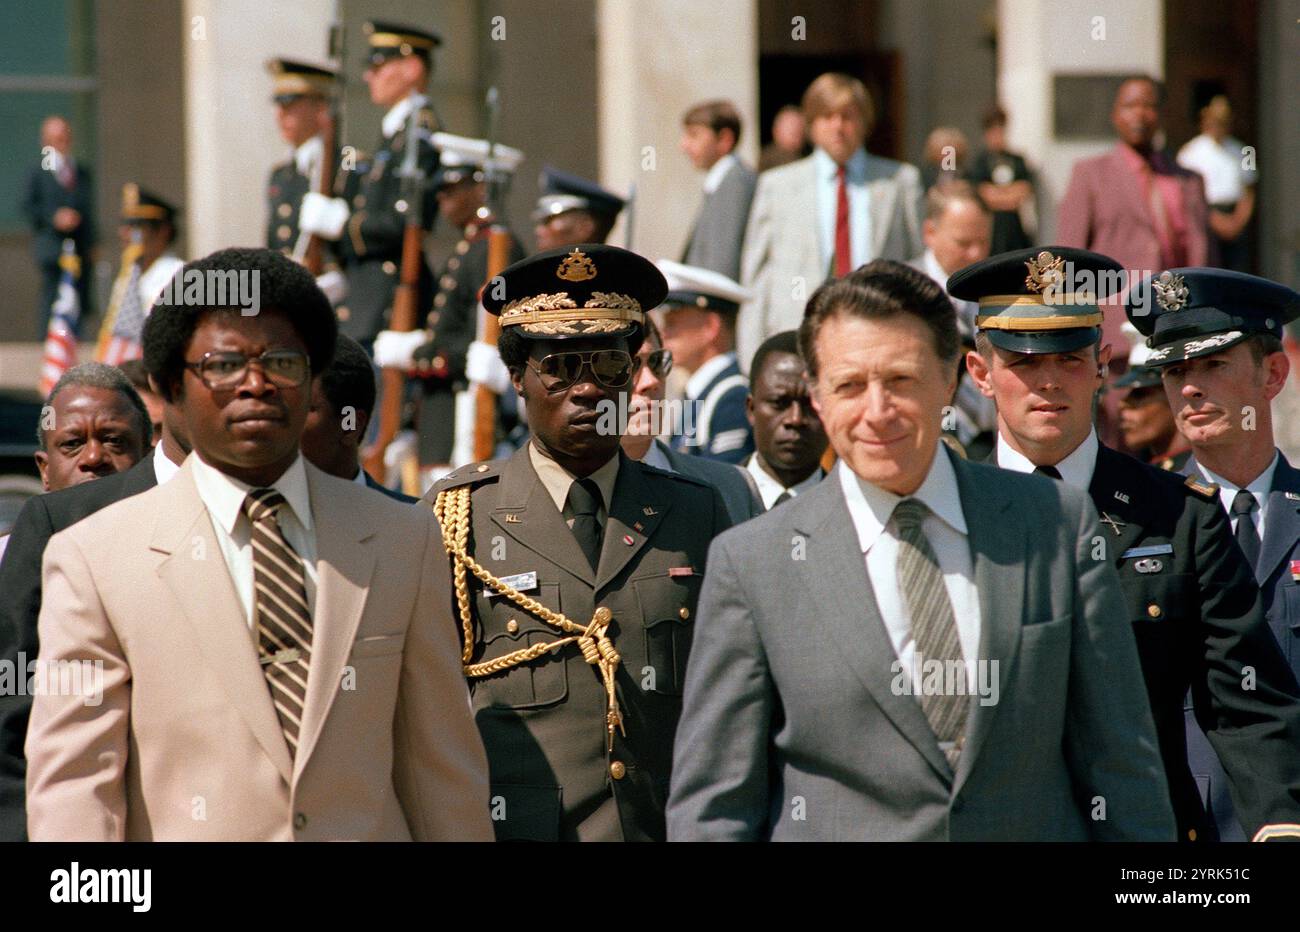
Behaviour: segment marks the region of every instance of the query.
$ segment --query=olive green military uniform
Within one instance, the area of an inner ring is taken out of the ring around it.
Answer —
[[[499,840],[663,840],[673,744],[707,551],[713,537],[731,525],[720,496],[708,485],[628,459],[619,453],[597,570],[593,571],[533,461],[540,455],[530,443],[507,460],[467,466],[442,479],[425,498],[431,505],[442,492],[468,494],[470,510],[466,548],[485,571],[582,628],[601,621],[619,660],[613,674],[621,728],[608,729],[610,705],[601,667],[586,660],[582,644],[467,572],[468,604],[474,618],[469,663],[482,666],[524,648],[570,640],[555,650],[491,675],[470,677],[473,709],[489,756],[493,818]]]

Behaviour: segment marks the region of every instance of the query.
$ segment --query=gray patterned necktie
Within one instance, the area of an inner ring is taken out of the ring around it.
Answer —
[[[931,510],[918,499],[908,498],[899,502],[893,513],[893,520],[899,532],[900,544],[897,568],[899,586],[910,615],[915,650],[924,662],[935,661],[942,663],[946,672],[952,662],[963,663],[963,656],[952,607],[935,554],[922,529],[922,522]],[[928,695],[919,682],[913,685],[926,718],[954,771],[962,750],[969,705],[969,693],[963,664],[957,694]]]
[[[270,487],[249,491],[242,508],[252,524],[252,535],[255,605],[259,657],[291,756],[296,756],[306,695],[312,639],[312,618],[308,605],[302,560],[285,539],[278,522],[278,514],[287,503],[282,494]]]

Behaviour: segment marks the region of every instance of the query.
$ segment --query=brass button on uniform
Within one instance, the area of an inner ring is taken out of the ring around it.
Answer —
[[[681,616],[682,622],[691,617],[691,610],[684,605],[677,610],[677,614]]]
[[[452,271],[457,270],[460,264],[460,259],[454,255],[447,261],[447,268]]]
[[[303,829],[307,825],[308,819],[304,813],[299,812],[294,815],[293,821],[293,825],[295,829],[299,830]]]
[[[1159,605],[1153,602],[1149,604],[1147,610],[1149,617],[1155,619],[1161,617],[1163,613]]]
[[[455,247],[455,252],[459,255],[463,255],[468,251],[470,243],[462,239]]]
[[[381,267],[384,273],[390,275],[395,274],[397,268],[395,263],[389,259],[383,262]]]
[[[285,240],[290,237],[292,231],[290,226],[286,224],[282,224],[277,227],[276,234],[278,239]]]
[[[602,606],[595,611],[594,620],[600,624],[608,624],[612,617],[612,613],[610,609]]]
[[[350,309],[346,306],[340,306],[336,308],[336,316],[339,321],[347,321],[350,317]]]
[[[457,283],[455,277],[450,275],[445,275],[440,278],[439,284],[442,289],[453,289]]]
[[[1188,833],[1188,841],[1195,841],[1197,837],[1197,833],[1195,829],[1189,829],[1187,835]]]
[[[626,774],[626,766],[620,761],[611,761],[609,769],[611,777],[616,780],[621,780]]]
[[[281,203],[277,209],[277,215],[282,218],[286,218],[290,216],[292,212],[292,208],[290,204],[286,203]]]
[[[445,306],[447,299],[446,293],[439,292],[434,299],[434,306],[439,308]]]
[[[518,632],[519,626],[517,620],[512,618],[507,621],[506,628],[507,632],[512,635]]]

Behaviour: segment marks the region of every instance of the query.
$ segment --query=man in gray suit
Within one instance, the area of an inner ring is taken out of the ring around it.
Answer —
[[[733,104],[726,100],[712,100],[695,105],[684,115],[681,147],[697,169],[706,173],[703,185],[703,199],[682,255],[683,264],[713,270],[733,280],[739,280],[741,248],[757,181],[757,174],[734,154],[742,129],[740,116]]]
[[[920,212],[922,189],[917,167],[870,154],[863,147],[874,120],[874,107],[863,83],[847,75],[827,72],[816,79],[805,92],[802,104],[814,150],[810,156],[764,173],[758,183],[746,233],[741,265],[741,283],[755,292],[755,298],[740,310],[736,348],[741,359],[750,360],[765,338],[777,332],[798,327],[807,298],[827,277],[840,277],[871,260],[882,257],[903,262],[922,252]]]
[[[814,293],[799,337],[819,413],[840,461],[833,476],[794,500],[716,538],[710,552],[675,747],[668,817],[669,840],[1173,840],[1174,822],[1137,653],[1114,568],[1091,552],[1097,513],[1083,493],[1040,477],[1011,474],[953,456],[939,441],[942,410],[954,388],[958,339],[953,307],[937,284],[899,262],[875,261]]]

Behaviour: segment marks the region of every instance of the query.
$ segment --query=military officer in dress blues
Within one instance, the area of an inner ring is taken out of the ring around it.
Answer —
[[[1190,689],[1198,720],[1206,725],[1219,760],[1230,775],[1239,818],[1252,836],[1267,837],[1278,825],[1300,820],[1300,689],[1268,630],[1260,592],[1236,544],[1212,484],[1166,472],[1108,448],[1098,441],[1093,419],[1095,396],[1102,386],[1111,347],[1101,345],[1101,311],[1096,302],[1121,288],[1120,266],[1110,258],[1082,250],[1050,246],[1001,254],[962,269],[947,281],[950,295],[979,302],[977,348],[966,362],[979,389],[998,403],[997,465],[1020,472],[1037,473],[1088,491],[1100,516],[1094,541],[1097,558],[1111,560],[1119,573],[1130,612],[1180,839],[1209,841],[1219,835],[1189,766],[1183,703]]]
[[[501,319],[499,351],[527,408],[532,440],[509,459],[469,465],[443,478],[425,497],[438,515],[453,574],[473,708],[489,756],[493,820],[499,840],[662,840],[674,736],[708,546],[731,523],[718,492],[701,481],[649,467],[620,453],[621,416],[632,388],[645,311],[663,301],[667,285],[650,261],[617,247],[590,244],[539,253],[504,270],[504,292],[484,291],[484,305]]]
[[[1269,626],[1294,674],[1300,678],[1300,474],[1274,446],[1271,402],[1284,387],[1290,365],[1282,347],[1283,326],[1300,315],[1300,293],[1279,284],[1243,273],[1209,268],[1182,268],[1165,271],[1144,280],[1132,292],[1126,309],[1130,320],[1147,337],[1151,350],[1146,363],[1158,368],[1179,429],[1190,443],[1194,454],[1183,469],[1188,475],[1217,488],[1216,496],[1261,588]],[[1236,818],[1221,768],[1204,736],[1189,715],[1189,744],[1197,777],[1207,782],[1213,810],[1224,838],[1243,838],[1239,823],[1249,823],[1248,817]],[[1265,836],[1300,838],[1300,820],[1293,810],[1283,825],[1260,832]]]
[[[676,363],[692,372],[685,388],[681,423],[675,426],[672,445],[676,451],[734,464],[744,463],[754,450],[753,432],[746,413],[750,387],[734,351],[736,318],[742,303],[751,299],[750,292],[720,273],[661,259],[658,265],[670,285],[662,314],[664,346],[672,352]]]
[[[364,74],[373,103],[388,108],[381,122],[382,137],[372,159],[359,154],[354,168],[357,178],[353,192],[336,190],[332,199],[310,191],[303,197],[299,229],[336,242],[347,283],[347,298],[337,308],[340,330],[370,350],[376,334],[385,327],[391,315],[394,290],[399,280],[407,207],[402,195],[399,173],[407,143],[407,133],[411,115],[415,115],[419,164],[428,182],[438,167],[438,156],[430,138],[440,125],[426,92],[431,72],[433,49],[442,43],[437,33],[376,21],[365,24],[370,52]],[[432,273],[421,255],[417,308],[427,307],[432,295]],[[422,226],[426,231],[432,228],[437,208],[432,185],[426,183],[422,206]]]
[[[488,277],[489,235],[496,220],[487,203],[487,182],[489,174],[503,180],[514,172],[525,156],[517,149],[497,144],[491,154],[489,141],[436,132],[432,140],[440,155],[440,167],[432,182],[442,218],[462,230],[462,236],[441,269],[425,329],[404,333],[383,330],[374,341],[376,365],[410,369],[410,375],[419,380],[422,389],[416,418],[419,463],[423,470],[435,470],[440,478],[451,459],[456,430],[455,394],[466,387],[466,360],[469,347],[477,337],[479,294]],[[510,235],[510,262],[518,261],[524,254],[516,236]]]
[[[312,189],[322,150],[322,133],[329,116],[329,102],[336,84],[336,74],[331,70],[284,58],[269,60],[267,67],[273,77],[273,101],[276,107],[276,117],[281,136],[291,148],[290,157],[273,168],[267,187],[268,212],[266,246],[290,256],[294,254],[298,239],[298,217],[303,196]]]
[[[538,251],[586,243],[604,243],[626,203],[624,199],[584,178],[547,166],[542,171],[538,184],[542,191],[532,217]]]

